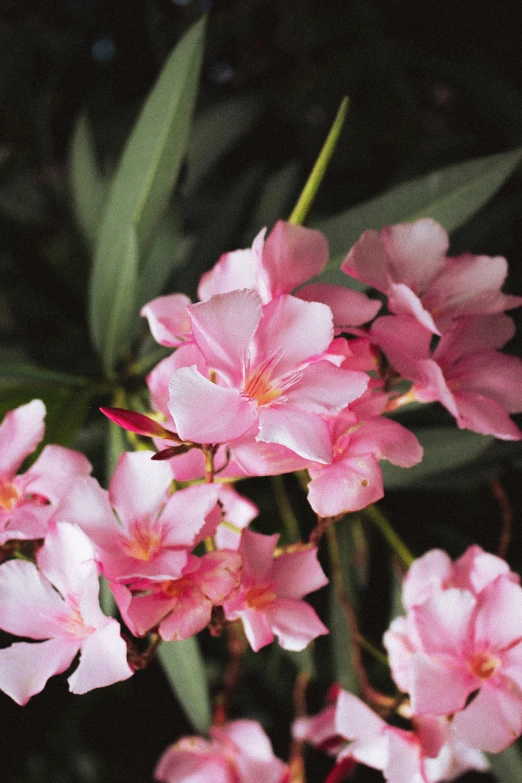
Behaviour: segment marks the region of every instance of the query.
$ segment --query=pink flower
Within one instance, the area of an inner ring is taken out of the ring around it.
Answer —
[[[78,478],[89,474],[92,466],[82,454],[57,445],[46,446],[37,460],[24,474],[15,475],[25,458],[33,452],[44,436],[45,406],[41,400],[34,400],[7,413],[0,427],[0,545],[10,539],[33,539],[42,538],[46,535],[48,522],[61,498]]]
[[[308,499],[315,512],[324,518],[362,509],[383,497],[384,491],[379,460],[384,459],[406,468],[418,463],[422,458],[422,449],[416,437],[399,423],[380,416],[374,416],[365,421],[358,419],[349,406],[329,422],[333,451],[333,462],[328,465],[313,465],[308,468],[311,480],[308,486]]]
[[[66,523],[53,525],[37,555],[37,568],[32,562],[12,560],[0,566],[0,627],[7,632],[39,641],[35,643],[20,642],[0,651],[0,688],[19,704],[24,704],[43,689],[49,677],[66,670],[80,651],[79,665],[68,680],[71,691],[79,694],[129,678],[133,673],[126,660],[126,645],[120,635],[120,627],[116,621],[103,615],[98,602],[99,583],[92,545],[82,531],[75,526]]]
[[[393,677],[402,689],[410,693],[413,715],[454,715],[452,726],[456,738],[470,746],[493,752],[500,752],[522,733],[522,590],[508,570],[501,569],[495,559],[486,558],[475,549],[465,554],[450,570],[439,553],[432,553],[423,560],[428,570],[424,579],[420,580],[417,567],[406,590],[408,614],[393,621],[384,639],[389,655]],[[413,595],[415,584],[420,588],[418,600]],[[442,573],[448,574],[441,580]]]
[[[341,267],[347,274],[388,295],[388,309],[399,315],[412,317],[433,333],[440,334],[450,330],[456,321],[463,317],[498,313],[522,305],[522,297],[506,296],[499,291],[507,276],[507,261],[503,258],[466,254],[456,258],[448,258],[449,237],[443,227],[431,218],[424,218],[414,222],[384,227],[381,231],[365,231],[351,250]]]
[[[440,718],[430,717],[414,720],[412,731],[397,728],[388,724],[354,695],[341,690],[338,698],[335,719],[336,733],[350,742],[338,755],[338,762],[341,766],[349,758],[365,765],[382,771],[385,779],[390,783],[435,783],[452,780],[464,772],[473,769],[485,770],[489,767],[480,753],[455,740],[448,722]]]
[[[266,536],[244,529],[238,553],[243,557],[243,572],[240,587],[234,595],[223,603],[226,618],[230,620],[241,619],[248,640],[253,650],[257,652],[260,648],[272,642],[275,634],[283,648],[290,650],[303,650],[312,639],[329,632],[310,605],[301,600],[303,596],[325,585],[328,581],[317,560],[317,549],[313,547],[284,553],[274,557],[278,535]]]
[[[364,373],[339,369],[322,357],[334,336],[330,309],[322,304],[305,302],[290,296],[281,296],[262,307],[259,295],[253,290],[241,290],[214,296],[207,302],[192,305],[189,309],[195,341],[217,383],[193,365],[174,371],[169,385],[170,395],[169,409],[181,439],[202,443],[223,443],[235,440],[251,430],[256,440],[284,446],[304,458],[326,463],[331,461],[332,453],[328,427],[321,415],[338,411],[364,391],[369,381]]]
[[[134,635],[142,636],[152,629],[158,626],[160,636],[166,641],[186,639],[196,634],[210,623],[213,607],[221,605],[239,585],[241,577],[242,559],[238,553],[227,550],[216,550],[203,555],[200,559],[192,555],[180,578],[161,581],[143,580],[133,582],[129,587],[116,583],[111,583],[111,588],[126,624]]]
[[[472,430],[482,434],[490,434],[505,440],[519,440],[522,436],[520,430],[509,417],[509,413],[522,412],[522,361],[518,357],[503,355],[498,350],[514,335],[514,325],[510,318],[502,314],[464,318],[449,332],[444,335],[432,353],[430,348],[432,333],[410,317],[385,316],[377,319],[371,329],[371,337],[383,351],[395,370],[413,383],[410,393],[411,398],[424,402],[440,401],[456,419],[459,428]]]
[[[155,771],[155,779],[164,783],[251,783],[258,780],[268,783],[282,783],[287,779],[288,767],[273,754],[271,743],[261,727],[256,721],[243,719],[232,721],[221,726],[213,726],[210,730],[210,741],[197,736],[183,738],[167,749],[161,757]]]
[[[110,484],[109,492],[102,490],[94,479],[87,478],[77,484],[64,500],[56,513],[56,519],[73,521],[79,525],[95,544],[96,554],[100,569],[109,580],[127,583],[140,579],[161,581],[180,578],[194,547],[207,536],[214,534],[222,516],[218,505],[219,487],[214,485],[195,486],[180,490],[170,496],[169,490],[172,480],[172,472],[167,462],[151,462],[152,451],[122,453]]]
[[[213,295],[243,288],[253,289],[258,292],[264,304],[281,295],[291,293],[300,286],[296,296],[307,301],[321,302],[328,305],[332,311],[336,330],[361,325],[373,319],[382,304],[377,300],[370,300],[364,294],[340,286],[323,283],[307,283],[310,279],[319,275],[324,269],[328,260],[328,246],[326,238],[318,231],[278,220],[265,242],[265,228],[255,238],[251,249],[234,251],[223,255],[212,269],[202,276],[198,290],[199,297],[203,302]]]

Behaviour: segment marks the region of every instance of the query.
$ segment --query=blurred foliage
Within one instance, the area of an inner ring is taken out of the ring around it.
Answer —
[[[127,354],[117,351],[103,364],[90,342],[87,309],[92,262],[114,175],[135,120],[170,53],[193,23],[209,12],[196,114],[174,192],[154,203],[157,231],[141,247],[127,291],[135,292],[134,311],[157,293],[183,290],[193,296],[199,276],[226,250],[249,245],[259,229],[290,213],[321,148],[343,95],[350,95],[350,110],[341,138],[313,208],[311,222],[330,228],[336,254],[342,254],[368,219],[405,220],[402,209],[423,209],[419,193],[401,183],[462,162],[516,150],[522,145],[522,64],[519,34],[512,22],[509,3],[389,0],[145,0],[4,0],[0,10],[0,414],[38,395],[48,407],[46,440],[84,449],[101,481],[126,442],[121,431],[100,421],[97,405],[124,398],[136,401],[143,389],[142,374],[156,348],[143,324],[135,326]],[[70,696],[63,678],[54,678],[43,693],[22,709],[0,694],[3,718],[2,779],[9,783],[138,783],[151,780],[155,761],[168,743],[191,729],[157,662],[126,683],[81,697]],[[457,556],[473,540],[494,551],[498,546],[501,512],[490,485],[500,479],[517,516],[522,506],[520,444],[494,442],[450,429],[449,417],[437,406],[400,413],[400,421],[416,430],[431,448],[426,463],[411,471],[386,471],[389,491],[382,506],[416,555],[436,545]],[[522,292],[522,180],[519,168],[488,203],[484,203],[517,164],[513,153],[494,187],[482,193],[484,163],[466,170],[474,183],[466,208],[453,223],[452,250],[505,255],[510,263],[509,292]],[[288,753],[292,682],[298,665],[310,669],[315,661],[291,658],[275,649],[247,655],[231,712],[262,719],[281,757]],[[376,646],[388,621],[381,596],[393,594],[389,554],[374,530],[363,528],[368,552],[345,564],[365,635]],[[321,638],[315,644],[316,679],[309,688],[310,711],[319,710],[330,679],[331,641]],[[248,481],[243,486],[262,510],[256,527],[268,533],[278,529],[276,505],[263,480]],[[203,634],[201,640],[212,692],[216,692],[225,643]],[[287,476],[283,483],[305,534],[314,522],[295,478]],[[522,531],[515,525],[508,558],[515,569],[522,570]],[[320,594],[311,599],[324,616],[339,613],[333,597]],[[310,754],[311,783],[324,778],[325,760]],[[454,187],[452,178],[432,181],[436,194]],[[137,252],[134,235],[126,244],[127,258]],[[334,655],[348,643],[334,633]],[[377,682],[384,675],[364,658]],[[363,771],[356,780],[375,780],[379,776]],[[470,774],[463,781],[485,780],[489,777]],[[521,353],[520,335],[509,350]],[[517,767],[507,759],[503,776]]]

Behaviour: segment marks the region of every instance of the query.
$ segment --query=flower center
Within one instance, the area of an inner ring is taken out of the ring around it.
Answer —
[[[475,653],[470,662],[471,669],[474,675],[480,679],[488,679],[493,676],[501,663],[500,659],[495,657],[486,651]]]
[[[162,544],[162,533],[156,524],[151,524],[148,520],[144,521],[136,520],[130,527],[129,532],[129,536],[125,541],[123,547],[127,555],[136,559],[144,561],[148,561],[160,551]]]
[[[246,599],[248,606],[252,608],[263,609],[269,606],[277,598],[276,593],[273,592],[271,584],[258,584],[247,589],[246,594]]]
[[[69,611],[59,618],[60,625],[69,635],[79,639],[83,639],[90,635],[95,630],[94,626],[86,625],[76,599],[68,596],[66,601],[67,607]]]
[[[258,406],[270,405],[275,399],[281,396],[283,390],[275,385],[270,378],[270,367],[264,362],[250,374],[246,380],[243,389],[244,394],[248,396],[251,400],[255,400]]]
[[[20,498],[19,492],[11,482],[0,480],[0,509],[3,509],[8,512],[12,511],[18,503]]]
[[[165,595],[172,598],[176,598],[183,594],[188,592],[195,585],[189,576],[183,576],[180,578],[175,580],[165,581],[161,583],[161,592]]]

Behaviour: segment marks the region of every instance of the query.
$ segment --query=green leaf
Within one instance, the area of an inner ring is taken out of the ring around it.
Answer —
[[[331,260],[329,267],[336,268],[365,229],[379,229],[385,225],[416,220],[422,217],[431,217],[437,220],[450,232],[462,225],[470,218],[491,198],[518,166],[522,155],[521,148],[513,151],[479,158],[440,169],[401,184],[368,201],[314,224],[329,238]]]
[[[345,120],[349,105],[349,100],[346,96],[341,102],[340,106],[329,133],[295,207],[287,221],[299,225],[303,225],[310,209],[312,205],[338,141]]]
[[[333,669],[335,680],[341,684],[344,689],[356,695],[359,691],[357,678],[351,662],[353,640],[343,611],[338,599],[334,586],[330,584],[329,622],[328,626],[330,630],[330,638],[333,660]]]
[[[290,163],[267,178],[262,187],[260,195],[255,205],[249,221],[249,225],[243,234],[243,242],[245,246],[249,246],[261,227],[266,227],[270,230],[275,223],[286,211],[297,188],[300,166],[296,163]]]
[[[69,159],[70,181],[74,210],[80,227],[87,242],[91,247],[95,246],[101,221],[106,193],[106,187],[98,168],[92,136],[87,117],[82,113],[76,123],[72,139]]]
[[[459,430],[448,427],[417,429],[415,433],[424,449],[424,456],[422,462],[411,468],[400,468],[388,462],[381,462],[385,489],[389,490],[400,489],[418,484],[434,475],[460,467],[473,461],[487,449],[494,441],[494,437],[481,435],[467,430]]]
[[[215,167],[218,161],[250,130],[257,118],[262,107],[262,103],[257,95],[245,95],[228,100],[210,108],[196,116],[192,127],[190,143],[187,153],[187,176],[183,185],[183,194],[188,195],[194,192]]]
[[[195,729],[203,733],[207,731],[210,725],[211,719],[210,699],[206,674],[197,637],[190,637],[189,639],[178,641],[161,643],[158,649],[158,656],[169,683]]]
[[[69,375],[65,373],[50,371],[40,367],[28,364],[15,362],[4,362],[0,368],[0,379],[7,379],[25,381],[32,383],[45,383],[72,386],[84,386],[88,384],[88,379],[78,376]]]
[[[136,258],[143,257],[158,223],[164,213],[171,193],[175,185],[185,153],[197,91],[202,58],[205,23],[203,18],[185,34],[168,59],[139,116],[124,149],[113,180],[97,244],[91,281],[90,320],[93,343],[102,356],[105,369],[109,373],[128,346],[128,318],[135,310],[136,280],[138,272],[137,264],[129,253],[129,234],[135,233]],[[120,289],[125,288],[126,307],[121,307]],[[122,271],[122,262],[131,265],[128,270]]]
[[[485,754],[490,764],[495,778],[501,783],[519,783],[522,779],[522,754],[516,744],[514,744],[498,754]]]
[[[125,231],[120,234],[120,244],[114,248],[115,254],[113,261],[118,262],[112,279],[111,306],[107,314],[103,344],[102,357],[103,366],[108,375],[112,371],[117,361],[128,348],[131,338],[130,324],[135,302],[139,261],[137,240],[134,227],[130,224]]]

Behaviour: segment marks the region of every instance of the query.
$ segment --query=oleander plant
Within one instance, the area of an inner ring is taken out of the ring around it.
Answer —
[[[132,728],[132,754],[154,756],[148,779],[169,783],[334,783],[385,780],[394,783],[490,780],[511,783],[522,780],[522,611],[518,519],[502,478],[521,465],[522,360],[517,354],[515,319],[522,300],[503,256],[452,248],[451,234],[472,221],[518,169],[522,151],[516,148],[439,168],[321,220],[314,217],[314,205],[336,164],[336,147],[350,123],[350,101],[344,97],[311,170],[278,200],[274,187],[251,215],[239,250],[215,227],[228,219],[221,207],[213,225],[195,219],[198,189],[213,166],[212,135],[218,126],[226,148],[259,111],[231,99],[220,114],[195,111],[204,54],[206,17],[190,26],[167,57],[111,169],[100,170],[89,115],[82,112],[73,131],[67,190],[85,253],[90,259],[83,340],[90,345],[83,373],[32,362],[12,351],[0,369],[3,420],[0,426],[0,685],[14,721],[33,705],[66,699],[60,732],[72,731],[83,709],[87,721]],[[490,531],[484,536],[473,505],[422,511],[422,499],[405,522],[400,501],[409,491],[433,504],[429,489],[451,486],[464,497],[468,487],[484,489]],[[73,775],[30,772],[10,780],[126,781],[86,750]],[[224,245],[204,268],[193,259],[205,249],[206,228]]]

